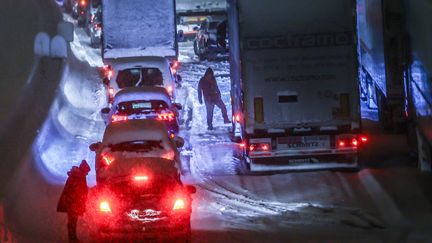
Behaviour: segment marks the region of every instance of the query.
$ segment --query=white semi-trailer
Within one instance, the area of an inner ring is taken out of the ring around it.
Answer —
[[[103,30],[103,38],[102,55],[103,59],[112,59],[130,57],[150,56],[177,57],[178,49],[176,39],[175,0],[160,0],[156,1],[152,0],[102,0]]]
[[[305,169],[358,167],[358,155],[361,144],[366,138],[360,136],[361,125],[358,70],[356,2],[351,0],[330,0],[322,1],[310,0],[296,1],[274,0],[230,0],[228,8],[232,89],[231,93],[233,112],[233,135],[241,140],[244,147],[245,160],[252,171],[288,169]]]
[[[417,141],[415,150],[418,151],[419,168],[423,171],[432,172],[432,57],[431,53],[432,47],[432,28],[429,27],[432,20],[432,2],[428,0],[404,0],[404,6],[406,21],[406,28],[408,36],[405,38],[406,42],[406,75],[408,83],[407,87],[408,93],[408,117],[410,128],[416,132],[407,134],[413,135],[411,140]]]
[[[176,62],[178,54],[178,48],[176,37],[175,0],[102,0],[102,17],[103,21],[102,42],[102,56],[105,67],[105,77],[104,82],[107,86],[107,99],[110,103],[116,92],[126,87],[145,86],[158,86],[165,87],[170,95],[174,97],[175,78],[170,65]]]
[[[405,87],[403,71],[404,64],[403,60],[404,52],[404,38],[403,7],[402,0],[358,0],[358,18],[361,76],[361,83],[363,98],[371,109],[377,107],[378,111],[380,124],[387,129],[399,130],[404,127],[406,123],[405,108]]]

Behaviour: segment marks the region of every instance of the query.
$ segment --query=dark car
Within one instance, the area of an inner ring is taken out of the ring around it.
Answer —
[[[85,27],[88,21],[89,9],[89,4],[88,0],[73,0],[72,3],[72,12],[71,14],[74,19],[77,19],[78,26],[81,27]]]
[[[93,47],[97,48],[99,47],[101,43],[102,23],[102,10],[100,5],[99,7],[98,7],[91,11],[90,16],[88,27],[88,32],[90,36],[90,45]]]
[[[183,185],[175,169],[162,168],[141,171],[137,169],[135,173],[129,176],[116,178],[105,184],[101,187],[98,186],[90,193],[89,202],[87,206],[92,219],[91,230],[96,241],[115,240],[127,240],[132,241],[137,240],[150,239],[167,240],[167,242],[190,242],[191,232],[190,218],[192,211],[192,201],[191,194],[195,193],[195,187]]]
[[[201,24],[195,39],[194,42],[194,51],[196,55],[200,58],[200,60],[204,59],[216,54],[221,53],[227,53],[227,20],[213,20],[209,18],[204,21]]]

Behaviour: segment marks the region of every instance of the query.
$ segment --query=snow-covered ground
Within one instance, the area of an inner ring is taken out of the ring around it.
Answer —
[[[182,129],[181,134],[187,141],[182,153],[184,171],[183,180],[187,183],[196,185],[198,191],[194,197],[192,220],[193,242],[296,242],[300,241],[323,242],[427,242],[432,240],[432,177],[418,172],[409,157],[403,135],[384,135],[374,121],[374,111],[368,111],[364,124],[372,140],[366,149],[364,158],[367,168],[358,173],[348,172],[320,171],[289,173],[271,173],[248,176],[237,156],[238,148],[228,137],[229,126],[223,124],[220,112],[216,107],[214,119],[215,131],[206,131],[205,107],[198,103],[196,90],[198,81],[208,67],[213,67],[225,103],[230,112],[229,81],[229,62],[221,60],[199,61],[193,56],[192,42],[180,43],[180,59],[182,63],[179,72],[183,79],[183,86],[188,88],[193,110],[192,129]],[[101,83],[97,68],[101,63],[98,50],[89,47],[89,38],[82,29],[75,29],[75,40],[71,45],[67,68],[59,86],[57,95],[49,114],[36,139],[30,152],[22,158],[25,162],[12,183],[7,203],[10,223],[19,235],[22,242],[60,242],[66,239],[66,216],[55,212],[56,204],[68,170],[85,158],[93,165],[94,155],[88,150],[88,145],[100,140],[104,127],[99,111],[105,104],[105,91]],[[87,220],[80,221],[79,234],[87,241]],[[89,180],[94,185],[94,173]],[[71,20],[66,14],[64,19]]]

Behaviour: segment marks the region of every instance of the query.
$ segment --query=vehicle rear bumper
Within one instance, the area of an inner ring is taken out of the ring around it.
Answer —
[[[189,236],[190,230],[189,225],[186,221],[184,224],[160,224],[155,227],[154,225],[138,224],[133,225],[129,224],[121,225],[121,227],[100,227],[99,232],[100,240],[107,239],[140,239],[144,238],[149,239],[175,239]]]
[[[352,169],[358,167],[358,152],[356,149],[352,149],[341,151],[336,150],[322,151],[299,151],[293,152],[281,151],[277,151],[257,156],[250,156],[250,167],[251,171],[269,171],[292,170],[306,170],[329,169]]]

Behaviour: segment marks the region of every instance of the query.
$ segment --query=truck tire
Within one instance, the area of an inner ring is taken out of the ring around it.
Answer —
[[[431,152],[432,150],[430,145],[427,140],[422,134],[418,128],[416,130],[417,135],[418,153],[418,166],[421,172],[431,172],[432,170],[432,161]]]

